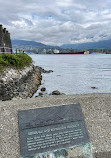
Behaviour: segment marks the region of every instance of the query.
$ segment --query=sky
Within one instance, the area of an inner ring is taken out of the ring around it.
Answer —
[[[57,45],[59,46],[65,44],[70,44],[90,42],[104,40],[111,39],[111,0],[0,0],[0,24],[7,28],[7,29],[11,34],[11,39],[18,39],[22,40],[35,41],[50,45]]]

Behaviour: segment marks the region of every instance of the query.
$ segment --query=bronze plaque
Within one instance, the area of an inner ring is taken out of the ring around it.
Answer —
[[[20,141],[21,155],[23,157],[30,156],[34,156],[39,153],[43,153],[45,152],[52,151],[60,149],[64,149],[85,144],[89,142],[88,133],[85,124],[84,120],[84,116],[83,116],[80,104],[72,104],[70,105],[66,105],[50,107],[38,108],[37,109],[23,110],[18,112],[19,122]]]

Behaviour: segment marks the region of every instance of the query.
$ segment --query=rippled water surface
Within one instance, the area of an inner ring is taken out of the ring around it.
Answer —
[[[32,54],[34,55],[30,55],[35,62],[35,66],[36,65],[40,66],[47,70],[52,70],[55,72],[48,74],[43,74],[43,86],[45,86],[48,94],[55,90],[58,90],[66,94],[73,94],[102,93],[111,93],[111,54],[99,54],[79,55],[36,55]],[[90,88],[92,87],[96,87],[96,89]]]

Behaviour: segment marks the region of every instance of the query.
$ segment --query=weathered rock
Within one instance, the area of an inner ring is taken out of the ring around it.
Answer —
[[[52,70],[46,70],[41,67],[37,66],[37,67],[40,71],[42,73],[50,73],[54,71]]]
[[[18,91],[20,92],[24,92],[24,87],[22,86],[20,86]]]
[[[47,88],[43,87],[41,89],[42,93],[44,91],[46,91],[46,89]]]
[[[61,93],[57,90],[54,91],[50,94],[55,95],[62,95],[62,93]]]
[[[50,73],[54,71],[52,70],[45,70],[46,73]]]
[[[94,87],[90,87],[93,89],[97,89],[97,87],[93,86]]]
[[[37,95],[42,96],[43,96],[43,93],[40,93]]]

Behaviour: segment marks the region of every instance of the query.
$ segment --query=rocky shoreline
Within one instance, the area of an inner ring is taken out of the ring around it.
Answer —
[[[35,97],[39,97],[40,96],[41,97],[53,95],[64,95],[66,94],[59,92],[61,91],[57,90],[52,91],[49,95],[47,92],[47,88],[45,87],[41,84],[37,92],[37,93],[34,94],[33,99]],[[54,71],[52,70],[46,70],[39,66],[36,66],[39,70],[41,73],[41,74],[44,73],[51,73]]]
[[[12,100],[19,99],[24,99],[28,97],[32,97],[33,95],[37,90],[41,83],[42,77],[41,72],[38,67],[32,65],[28,67],[26,67],[23,69],[19,69],[9,68],[2,73],[1,72],[0,83],[0,100],[4,101],[14,99]]]
[[[26,67],[23,69],[16,69],[12,67],[13,68],[8,68],[2,72],[0,72],[0,100],[4,101],[9,100],[24,99],[28,98],[41,96],[41,97],[45,96],[54,95],[63,95],[63,93],[62,93],[57,90],[56,90],[49,94],[47,94],[46,89],[46,87],[42,87],[41,82],[42,84],[42,73],[51,73],[54,71],[52,70],[46,70],[41,67],[32,65],[28,66],[30,67]],[[38,89],[38,95],[35,95],[37,91]]]

